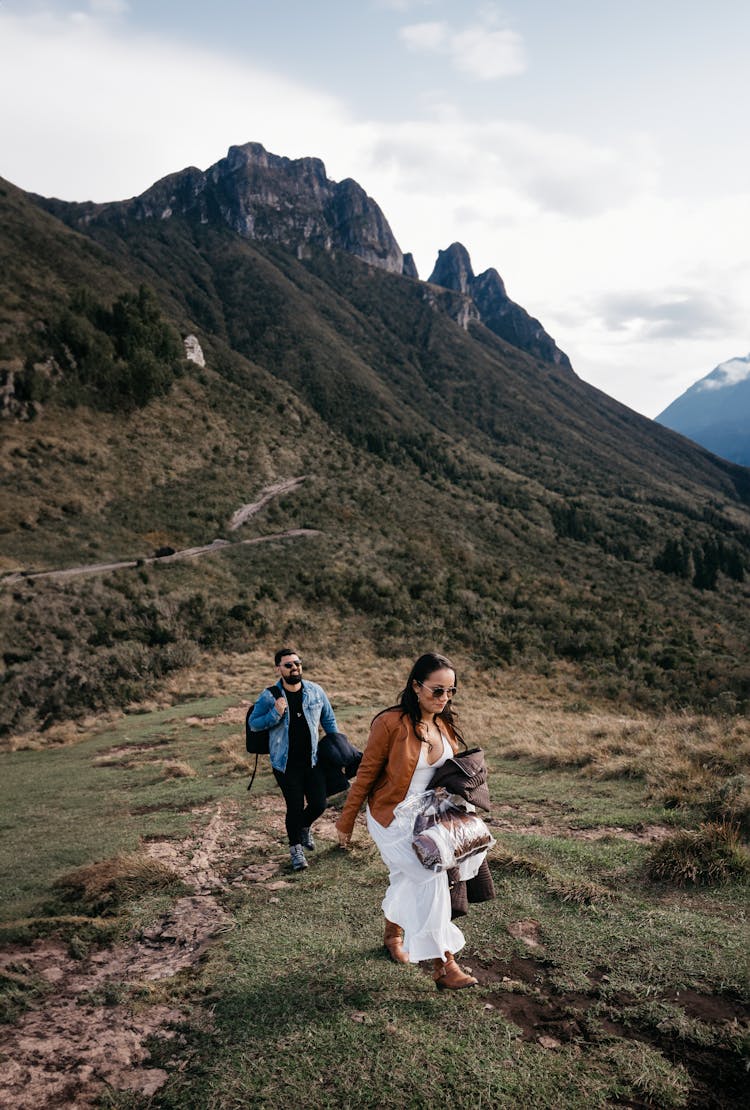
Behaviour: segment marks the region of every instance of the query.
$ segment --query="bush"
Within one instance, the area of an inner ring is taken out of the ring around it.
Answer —
[[[82,401],[102,410],[122,411],[145,406],[149,401],[168,392],[174,379],[182,373],[183,350],[178,334],[162,317],[155,295],[145,286],[141,286],[138,293],[123,293],[109,309],[94,300],[86,290],[76,293],[65,311],[48,325],[46,338],[55,361],[63,371],[63,381],[59,388],[64,399],[74,405]]]

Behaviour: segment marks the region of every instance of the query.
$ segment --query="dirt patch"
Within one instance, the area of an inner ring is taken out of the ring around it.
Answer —
[[[51,1009],[27,1015],[21,1024],[4,1035],[3,1075],[0,1079],[0,1098],[4,1107],[20,1110],[37,1110],[41,1107],[83,1108],[100,1105],[101,1094],[106,1087],[152,1095],[162,1086],[169,1076],[161,1069],[147,1067],[148,1053],[143,1044],[148,1036],[174,1037],[174,1032],[168,1027],[180,1020],[180,1012],[163,1006],[153,1006],[144,1011],[129,1010],[125,1007],[86,1006],[73,999],[60,1002]]]
[[[688,1106],[697,1110],[738,1110],[747,1106],[747,1076],[745,1062],[738,1053],[724,1045],[707,1046],[676,1033],[647,1026],[638,1020],[636,1009],[640,1001],[625,992],[614,995],[607,991],[609,979],[606,966],[599,965],[588,973],[591,991],[560,991],[551,979],[549,962],[533,957],[515,957],[508,961],[483,959],[479,953],[471,953],[462,961],[488,991],[484,1003],[518,1027],[521,1039],[538,1043],[541,1047],[552,1050],[566,1043],[599,1043],[602,1039],[619,1038],[641,1041],[654,1047],[673,1063],[683,1065],[694,1084]],[[730,1027],[740,1032],[743,1027],[750,1027],[750,1006],[737,999],[722,995],[704,995],[692,989],[652,996],[681,1007],[687,1015],[709,1026]]]
[[[519,940],[530,948],[542,948],[541,933],[541,926],[538,921],[531,919],[526,919],[511,923],[507,927],[508,933],[515,939]]]
[[[148,1065],[147,1039],[154,1036],[174,1038],[176,1025],[185,1017],[174,1007],[133,1003],[133,989],[140,984],[166,979],[194,966],[217,936],[232,923],[215,895],[243,882],[259,882],[274,891],[283,856],[238,871],[237,856],[250,849],[259,856],[279,844],[264,833],[253,830],[240,833],[235,825],[236,808],[219,805],[203,828],[181,842],[154,841],[144,845],[145,854],[171,867],[193,891],[177,900],[169,913],[126,943],[91,951],[84,959],[73,959],[68,946],[59,940],[38,940],[29,945],[9,947],[0,953],[0,968],[17,982],[37,987],[45,999],[38,1009],[24,1013],[15,1025],[4,1028],[0,1104],[10,1110],[37,1110],[40,1106],[80,1108],[97,1106],[105,1089],[133,1091],[150,1097],[167,1081],[168,1072]],[[273,799],[274,808],[283,809],[283,799]]]
[[[685,989],[665,994],[661,997],[666,1001],[670,1001],[681,1007],[688,1016],[709,1024],[735,1021],[740,1022],[750,1022],[750,1007],[737,1000],[721,995],[704,995],[692,990]]]

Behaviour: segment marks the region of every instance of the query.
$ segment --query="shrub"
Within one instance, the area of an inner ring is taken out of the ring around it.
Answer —
[[[46,338],[55,361],[63,371],[62,397],[72,405],[82,401],[104,410],[125,411],[144,406],[152,399],[168,392],[174,379],[182,373],[183,351],[178,333],[162,317],[155,295],[145,286],[141,286],[138,293],[123,293],[109,309],[95,301],[87,292],[76,293],[59,317],[48,324]]]

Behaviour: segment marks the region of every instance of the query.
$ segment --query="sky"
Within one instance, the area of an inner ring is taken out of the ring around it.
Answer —
[[[225,155],[229,146],[254,141],[285,157],[318,156],[332,181],[353,177],[382,208],[403,251],[412,251],[421,277],[429,278],[439,251],[457,240],[467,247],[475,274],[493,266],[504,279],[509,296],[542,322],[584,380],[651,418],[716,365],[750,352],[750,151],[746,110],[750,4],[737,0],[346,0],[0,0],[0,175],[27,191],[68,200],[118,200],[139,194],[161,177],[191,165],[206,169]]]

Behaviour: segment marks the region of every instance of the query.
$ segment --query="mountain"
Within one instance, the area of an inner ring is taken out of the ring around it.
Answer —
[[[657,422],[678,432],[722,457],[745,466],[750,466],[750,355],[731,359],[719,365],[703,378],[694,384],[655,418]]]
[[[205,224],[224,225],[243,238],[279,244],[295,251],[298,258],[309,257],[315,247],[330,252],[343,250],[378,268],[417,277],[412,255],[403,255],[380,208],[351,178],[338,183],[328,180],[323,162],[316,158],[291,159],[268,153],[260,143],[249,143],[231,147],[226,157],[204,172],[192,167],[168,176],[131,201],[104,204],[65,205],[53,203],[50,208],[81,227],[90,223],[126,226],[129,221],[169,220],[174,217],[185,217]]]
[[[479,321],[507,342],[538,357],[568,369],[572,369],[569,359],[558,347],[539,322],[507,296],[505,286],[496,269],[492,268],[475,277],[468,252],[462,244],[454,243],[445,251],[439,251],[438,259],[429,279],[431,283],[461,292],[468,301],[462,322]]]
[[[227,157],[216,171],[182,170],[131,201],[97,205],[44,200],[0,181],[0,382],[4,391],[0,470],[4,493],[0,511],[0,732],[23,729],[139,698],[203,654],[291,640],[333,654],[364,642],[392,657],[435,645],[471,656],[487,675],[510,667],[557,672],[574,697],[604,696],[646,706],[683,705],[743,709],[749,701],[750,474],[629,410],[579,379],[549,348],[529,351],[497,333],[466,253],[444,251],[463,266],[464,288],[445,267],[429,283],[416,279],[369,198],[345,236],[335,196],[365,196],[350,186],[341,195],[316,159],[291,162],[268,155],[273,191],[257,144],[247,145],[252,157]],[[486,279],[500,308],[499,278]],[[81,567],[63,578],[38,574]]]

